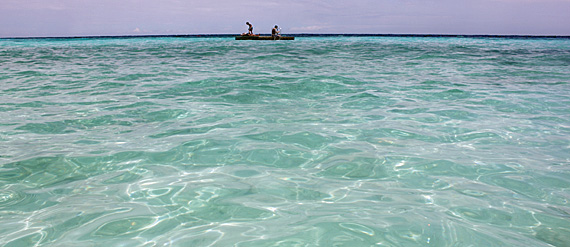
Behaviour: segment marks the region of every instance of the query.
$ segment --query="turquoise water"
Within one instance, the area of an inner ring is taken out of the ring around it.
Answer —
[[[229,38],[181,38],[0,40],[0,246],[13,246],[570,246],[570,39],[421,38],[417,37],[303,37],[287,42],[236,41]]]

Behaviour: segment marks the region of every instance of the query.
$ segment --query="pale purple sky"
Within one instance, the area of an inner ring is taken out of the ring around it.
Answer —
[[[396,34],[507,34],[530,35],[570,35],[570,0],[240,0],[36,0],[0,0],[0,37],[63,36],[120,35],[169,34],[235,34],[247,31],[246,20],[254,24],[254,33],[269,33],[274,24],[278,24],[282,28],[284,33],[361,33]]]

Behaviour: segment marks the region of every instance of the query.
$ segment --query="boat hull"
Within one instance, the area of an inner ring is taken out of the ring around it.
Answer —
[[[235,40],[294,40],[294,37],[286,36],[275,37],[269,36],[254,36],[240,35],[242,36],[237,36],[236,35]]]

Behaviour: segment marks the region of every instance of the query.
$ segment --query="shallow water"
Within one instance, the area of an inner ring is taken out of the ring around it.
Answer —
[[[534,39],[354,37],[301,38],[287,42],[236,41],[229,38],[181,38],[0,40],[0,245],[11,246],[568,246],[570,235],[570,39]]]

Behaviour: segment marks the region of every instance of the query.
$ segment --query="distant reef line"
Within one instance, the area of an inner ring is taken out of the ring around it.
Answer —
[[[570,35],[496,35],[450,34],[322,34],[300,33],[296,34],[286,34],[287,36],[298,37],[433,37],[435,38],[439,37],[444,38],[494,38],[517,39],[535,39],[539,38],[548,39],[570,39]],[[165,35],[104,35],[82,36],[60,36],[48,37],[50,36],[42,37],[2,37],[0,40],[29,39],[108,39],[120,39],[143,38],[169,38],[167,37],[176,38],[232,38],[241,34],[167,34]],[[262,35],[271,35],[269,34],[259,34]]]

